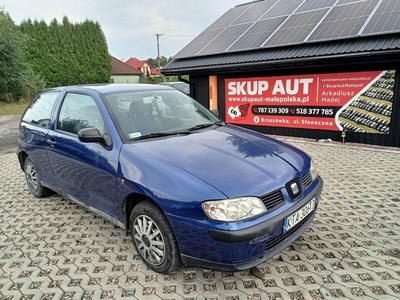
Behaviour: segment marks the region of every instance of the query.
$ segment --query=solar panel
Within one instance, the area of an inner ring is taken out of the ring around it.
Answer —
[[[265,0],[267,1],[256,2],[244,13],[232,23],[234,24],[238,24],[257,21],[261,16],[278,2],[279,1],[273,0]]]
[[[253,49],[261,47],[264,42],[282,23],[287,17],[279,17],[277,18],[259,21],[257,22],[243,35],[227,50],[229,51],[235,51],[247,49]]]
[[[279,16],[289,15],[293,13],[300,5],[303,1],[304,0],[294,0],[288,1],[290,0],[285,0],[279,2],[264,14],[260,19],[267,19]]]
[[[301,12],[309,11],[322,8],[332,7],[335,3],[338,0],[320,0],[316,1],[312,0],[306,0],[296,11],[296,13]]]
[[[222,32],[213,40],[202,49],[198,54],[200,55],[204,55],[223,52],[239,38],[253,23],[245,23],[247,24],[242,24],[234,26],[231,26],[227,28]]]
[[[225,29],[223,28],[217,28],[219,29],[215,29],[204,31],[191,42],[175,55],[175,58],[180,58],[190,56],[194,56],[205,46],[221,32]]]
[[[235,7],[231,9],[220,18],[208,27],[207,30],[212,29],[224,27],[224,28],[228,26],[247,10],[248,10],[250,6],[246,5],[247,6],[241,6]]]
[[[364,25],[372,11],[376,6],[379,0],[369,0],[371,1],[360,2],[334,7],[319,26],[315,30],[308,40],[309,41],[327,40],[336,38],[353,37],[358,36],[359,32]]]
[[[344,4],[357,3],[355,2],[369,1],[367,0],[338,0],[338,3],[337,1],[336,6],[342,5]]]
[[[400,32],[400,0],[260,0],[234,7],[215,22],[206,30],[179,52],[175,57],[179,58],[249,50],[312,42],[319,42],[336,39],[351,38],[382,33]]]
[[[382,2],[362,32],[362,35],[365,35],[375,33],[382,33],[400,30],[400,0],[393,0],[387,1]]]
[[[263,46],[268,47],[280,45],[284,45],[303,42],[306,38],[320,21],[323,16],[326,15],[329,10],[328,7],[324,9],[316,10],[297,14],[291,15],[283,25],[267,40]]]

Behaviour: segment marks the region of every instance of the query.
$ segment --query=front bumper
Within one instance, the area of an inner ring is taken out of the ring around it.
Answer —
[[[279,215],[259,224],[245,229],[232,231],[209,229],[209,233],[211,238],[216,241],[228,243],[238,243],[247,241],[251,241],[259,238],[281,227],[283,217]],[[314,197],[320,198],[319,197],[322,191],[323,183],[322,179],[320,179],[319,183],[312,193],[311,193],[300,201],[284,212],[285,217],[292,214],[297,211],[307,203]]]
[[[318,178],[306,196],[296,203],[273,217],[271,217],[253,226],[242,229],[234,230],[226,230],[208,227],[199,221],[194,224],[191,222],[174,222],[177,220],[170,219],[173,228],[176,234],[181,252],[181,259],[184,264],[222,271],[239,271],[253,267],[267,260],[281,251],[299,237],[308,227],[314,219],[323,185],[322,179]],[[283,234],[283,220],[297,211],[307,204],[314,196],[316,199],[315,208],[310,214],[287,232]]]
[[[279,243],[272,247],[267,249],[267,251],[262,255],[245,262],[236,264],[226,264],[204,260],[184,255],[181,255],[181,259],[184,264],[190,266],[195,266],[207,269],[210,269],[218,271],[232,272],[239,271],[251,268],[260,264],[272,257],[283,250],[299,237],[309,226],[312,222],[315,216],[316,210],[307,217],[306,221],[292,231],[290,231],[288,236],[283,238]]]

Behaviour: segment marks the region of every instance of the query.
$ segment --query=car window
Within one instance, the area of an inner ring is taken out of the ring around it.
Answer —
[[[45,128],[49,128],[50,122],[51,113],[55,102],[57,98],[60,93],[59,91],[53,91],[47,92],[42,93],[31,102],[26,111],[22,119],[23,121],[40,126]]]
[[[105,102],[123,140],[131,140],[145,135],[161,133],[166,133],[187,130],[197,125],[212,124],[221,121],[200,104],[183,93],[173,89],[169,90],[152,90],[136,91],[120,93],[110,93],[105,96]]]
[[[163,82],[158,84],[163,85],[170,86],[172,87],[183,92],[188,95],[190,94],[190,88],[189,84],[182,82]]]
[[[75,134],[79,134],[78,133],[81,129],[89,127],[95,127],[99,130],[100,134],[104,134],[104,122],[99,110],[96,104],[94,99],[90,96],[82,94],[71,93],[67,93],[64,100],[60,111],[59,116],[57,123],[57,129],[60,130]]]
[[[174,84],[173,87],[187,94],[190,94],[189,85],[185,83],[176,83],[178,84]]]

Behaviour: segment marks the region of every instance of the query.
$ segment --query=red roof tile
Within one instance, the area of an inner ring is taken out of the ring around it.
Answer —
[[[111,55],[112,61],[112,69],[111,74],[114,75],[140,75],[143,73],[138,69],[136,68],[129,65],[128,65],[112,56]]]
[[[136,68],[140,70],[142,66],[143,66],[146,61],[145,60],[141,61],[143,60],[139,60],[136,58],[132,58],[132,57],[126,61],[125,64],[126,64],[132,67]]]

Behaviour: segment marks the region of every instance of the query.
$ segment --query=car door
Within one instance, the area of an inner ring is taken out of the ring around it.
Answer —
[[[27,108],[21,120],[20,128],[18,137],[19,141],[19,150],[23,149],[32,160],[36,166],[36,170],[39,174],[39,178],[41,178],[42,184],[47,185],[53,181],[53,175],[49,165],[46,149],[46,144],[47,136],[51,123],[51,115],[57,99],[60,94],[60,90],[46,90],[38,95],[30,104]]]
[[[94,97],[87,94],[72,92],[67,92],[64,98],[59,111],[54,130],[50,130],[48,134],[48,155],[51,168],[58,183],[56,188],[59,193],[66,194],[73,199],[93,208],[97,212],[110,215],[115,218],[119,217],[116,201],[117,196],[116,181],[118,154],[119,150],[112,146],[104,146],[99,143],[87,143],[81,142],[78,138],[78,134],[79,130],[89,127],[96,127],[101,134],[108,134],[108,130]]]

